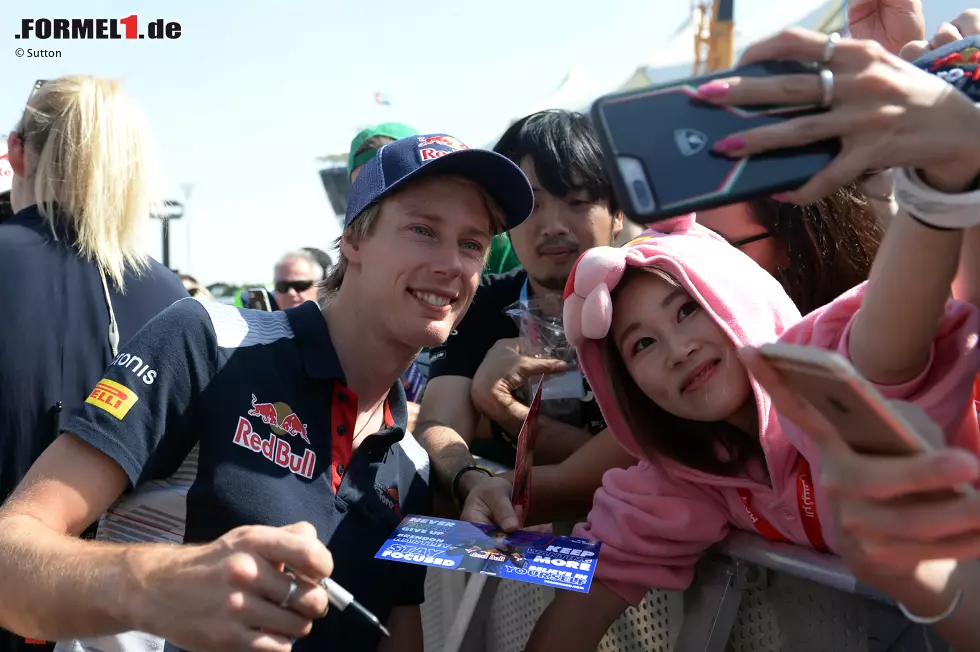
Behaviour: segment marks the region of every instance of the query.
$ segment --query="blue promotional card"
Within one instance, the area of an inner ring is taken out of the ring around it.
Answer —
[[[377,553],[375,558],[486,575],[585,593],[589,592],[600,548],[601,542],[530,531],[519,531],[508,534],[489,526],[447,519],[408,515]]]

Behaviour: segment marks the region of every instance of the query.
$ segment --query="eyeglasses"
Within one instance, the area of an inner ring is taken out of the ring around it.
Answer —
[[[769,232],[762,232],[764,233],[757,234],[736,240],[729,241],[732,246],[739,248],[745,245],[749,244],[769,238],[773,236],[773,233]]]
[[[298,294],[309,290],[314,285],[315,281],[303,280],[297,281],[277,281],[275,284],[275,291],[280,294],[286,294],[291,289],[295,290]]]

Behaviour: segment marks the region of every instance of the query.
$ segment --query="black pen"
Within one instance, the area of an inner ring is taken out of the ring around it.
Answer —
[[[390,633],[377,617],[366,608],[355,600],[353,595],[333,580],[329,578],[325,578],[319,584],[327,591],[329,603],[340,610],[344,611],[350,606],[364,618],[369,621],[387,637],[390,638]]]

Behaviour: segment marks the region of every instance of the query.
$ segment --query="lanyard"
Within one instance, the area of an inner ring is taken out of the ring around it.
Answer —
[[[525,316],[527,326],[527,336],[535,346],[537,343],[537,330],[534,321],[536,317],[529,314]],[[528,292],[529,282],[527,278],[522,286],[519,298],[522,310],[529,310],[528,303]]]
[[[815,495],[810,466],[807,460],[801,456],[801,461],[796,483],[799,513],[807,536],[813,548],[826,553],[831,553],[823,537],[816,505]],[[752,506],[752,495],[750,491],[744,488],[739,488],[738,493],[747,512],[758,532],[765,538],[772,541],[791,543],[788,539],[781,534],[766,518],[756,513]]]

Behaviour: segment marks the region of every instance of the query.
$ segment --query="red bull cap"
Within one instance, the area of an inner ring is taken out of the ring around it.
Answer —
[[[455,137],[445,134],[424,134],[405,137],[379,149],[376,156],[365,164],[349,191],[345,225],[345,229],[371,205],[413,180],[440,174],[451,174],[469,179],[483,187],[502,209],[508,230],[520,225],[530,214],[533,208],[533,192],[529,182],[521,169],[507,158],[493,151],[482,149],[471,149]]]
[[[968,96],[975,103],[980,102],[980,36],[971,36],[927,52],[913,63],[914,65],[935,75],[946,81]]]

